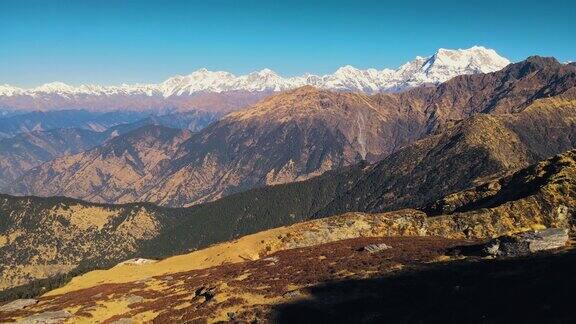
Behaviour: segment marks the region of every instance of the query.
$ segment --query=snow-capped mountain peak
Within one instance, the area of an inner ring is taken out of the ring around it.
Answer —
[[[418,57],[414,60],[403,65],[398,71],[397,89],[412,87],[427,83],[436,84],[443,82],[457,75],[494,72],[501,69],[510,63],[509,60],[497,54],[496,51],[480,46],[474,46],[468,49],[459,49],[453,50],[440,48],[435,54],[429,57]]]
[[[173,97],[183,97],[205,92],[248,91],[252,92],[271,91],[282,91],[308,85],[335,91],[353,91],[371,93],[402,90],[424,84],[438,84],[458,75],[491,72],[501,69],[511,62],[497,54],[494,50],[479,46],[475,46],[468,49],[440,49],[428,58],[419,56],[395,70],[389,69],[380,70],[372,68],[363,70],[350,65],[341,66],[333,74],[321,75],[307,74],[300,76],[286,78],[267,68],[244,75],[238,76],[225,71],[212,71],[205,68],[198,69],[187,75],[177,75],[157,84],[139,84],[115,86],[82,85],[76,87],[60,82],[48,83],[32,89],[23,89],[6,85],[0,86],[0,98],[19,96],[37,98],[41,97],[45,102],[58,97],[71,100],[79,96],[83,98],[93,96],[100,98],[126,96],[128,101],[131,96],[152,97],[158,99]]]
[[[67,93],[74,92],[75,88],[72,86],[65,84],[66,83],[55,81],[57,82],[53,82],[47,83],[33,89],[36,92],[41,92],[50,93],[54,92],[59,93]]]

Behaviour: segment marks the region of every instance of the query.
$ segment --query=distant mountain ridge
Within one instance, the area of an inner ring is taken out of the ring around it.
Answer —
[[[421,87],[400,93],[369,95],[358,93],[343,93],[327,91],[308,86],[274,95],[245,110],[232,113],[198,133],[178,143],[178,148],[158,145],[154,162],[134,168],[134,156],[149,156],[146,146],[134,146],[138,141],[126,138],[128,145],[124,150],[133,156],[117,156],[113,166],[106,166],[112,161],[97,150],[55,160],[30,171],[15,183],[11,193],[48,196],[61,195],[99,202],[116,203],[147,201],[169,206],[184,206],[217,199],[223,196],[261,186],[302,180],[365,160],[375,162],[422,138],[443,130],[471,116],[487,114],[515,116],[539,99],[567,95],[567,102],[572,103],[573,89],[576,85],[576,67],[561,64],[552,58],[531,57],[524,61],[510,65],[501,71],[481,75],[459,76],[435,87]],[[506,127],[479,117],[479,121],[507,133]],[[152,143],[155,139],[143,136],[140,140]],[[570,109],[564,108],[567,117],[572,116]],[[126,178],[125,168],[133,169]],[[74,171],[81,164],[82,173]],[[108,150],[109,142],[100,149]],[[563,144],[564,149],[573,147]],[[571,128],[562,126],[565,131]]]
[[[140,112],[130,111],[94,112],[83,110],[58,110],[56,111],[38,111],[26,112],[14,115],[0,116],[0,139],[13,137],[24,133],[49,131],[59,129],[68,129],[75,128],[99,132],[103,132],[114,127],[124,125],[130,125],[131,129],[150,124],[157,124],[172,128],[185,129],[192,131],[199,131],[219,118],[221,114],[195,110],[183,112],[177,112],[165,114],[157,114],[151,111],[144,111]]]
[[[395,70],[389,69],[379,70],[373,69],[361,70],[348,65],[338,69],[335,73],[321,76],[310,74],[286,78],[280,76],[270,69],[266,69],[241,76],[236,76],[228,72],[203,69],[197,70],[189,75],[172,77],[159,84],[142,84],[114,86],[84,85],[75,87],[59,82],[53,82],[29,90],[6,85],[0,85],[0,108],[42,109],[77,108],[98,109],[125,108],[138,109],[142,107],[162,109],[175,107],[183,109],[196,108],[214,110],[233,110],[254,102],[262,97],[256,94],[284,91],[308,85],[327,90],[372,93],[396,91],[427,84],[437,84],[459,75],[494,72],[503,68],[511,62],[492,50],[477,45],[471,48],[455,50],[440,49],[433,55],[426,57],[418,57]],[[208,105],[201,101],[209,101]],[[238,104],[230,103],[238,100]]]
[[[158,116],[141,113],[114,112],[102,114],[83,111],[51,111],[49,112],[35,112],[18,115],[4,119],[0,118],[0,138],[0,187],[4,186],[20,177],[27,171],[45,162],[51,161],[56,158],[76,154],[90,149],[107,141],[136,129],[150,125],[161,125],[165,127],[196,132],[200,130],[216,120],[217,115],[209,112],[191,111]]]

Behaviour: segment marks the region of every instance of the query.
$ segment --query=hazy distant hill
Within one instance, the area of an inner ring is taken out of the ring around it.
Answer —
[[[15,123],[21,122],[21,129],[27,130],[26,126],[33,119],[37,117],[38,124],[36,128],[49,128],[59,126],[64,128],[56,128],[45,131],[38,130],[19,133],[13,137],[0,139],[0,187],[12,182],[21,176],[27,171],[43,163],[59,157],[68,156],[82,152],[101,144],[107,140],[147,125],[160,125],[180,129],[195,131],[200,130],[216,120],[217,114],[195,111],[157,116],[136,116],[142,118],[134,122],[127,123],[122,119],[123,113],[107,113],[111,125],[118,123],[120,124],[113,126],[101,123],[97,124],[90,118],[85,122],[81,121],[84,116],[99,118],[101,117],[82,111],[71,111],[63,117],[61,112],[35,113],[27,117],[23,115],[21,119],[5,121]],[[105,130],[97,131],[84,128],[96,128]],[[68,128],[74,125],[81,128]],[[66,116],[74,117],[66,120]],[[50,116],[44,121],[46,115]],[[52,119],[56,123],[51,123]]]

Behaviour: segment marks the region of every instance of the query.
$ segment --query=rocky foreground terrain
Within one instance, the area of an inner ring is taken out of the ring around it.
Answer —
[[[550,251],[537,252],[512,259],[494,254],[492,238],[548,228],[564,229],[573,234],[576,205],[576,151],[569,151],[510,175],[446,197],[433,204],[434,211],[444,211],[435,217],[418,210],[402,210],[380,214],[350,213],[268,230],[193,252],[161,260],[134,259],[105,270],[92,271],[77,277],[63,287],[47,292],[41,298],[0,305],[1,321],[51,319],[74,321],[116,322],[131,318],[137,321],[265,321],[290,322],[327,321],[344,322],[354,319],[363,322],[436,320],[463,321],[481,318],[488,320],[541,319],[567,320],[570,314],[567,302],[560,297],[574,286],[568,275],[574,268],[574,253],[567,241],[562,241]],[[521,305],[535,307],[530,314],[509,310]],[[544,294],[544,299],[521,294],[528,291]],[[409,306],[416,302],[420,306],[411,312]],[[499,242],[510,242],[505,237]]]

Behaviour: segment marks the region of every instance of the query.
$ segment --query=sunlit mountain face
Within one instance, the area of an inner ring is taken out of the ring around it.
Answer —
[[[553,0],[535,6],[518,0],[449,3],[445,1],[162,1],[47,1],[0,0],[0,323],[538,323],[576,323],[576,312],[570,297],[575,290],[576,250],[572,239],[576,234],[576,77],[574,30],[576,2]]]

